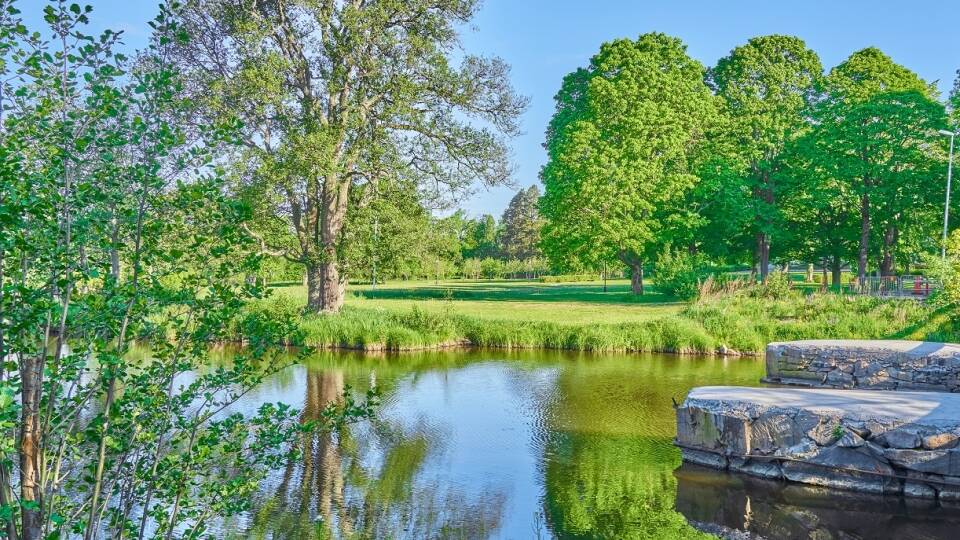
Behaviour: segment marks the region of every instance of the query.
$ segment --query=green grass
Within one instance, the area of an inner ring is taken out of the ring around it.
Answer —
[[[829,294],[806,294],[796,291],[782,299],[766,298],[757,288],[683,305],[654,291],[648,296],[635,298],[624,281],[613,282],[605,294],[600,283],[545,284],[526,281],[418,283],[352,288],[344,310],[338,315],[303,315],[304,291],[296,287],[277,289],[273,297],[250,306],[237,334],[252,326],[288,321],[287,342],[318,347],[405,350],[468,344],[481,347],[557,349],[611,352],[618,351],[700,353],[712,354],[722,347],[746,353],[759,353],[772,341],[819,338],[887,338],[957,340],[958,331],[949,312],[910,300],[885,300]]]
[[[612,324],[646,321],[677,313],[682,309],[683,304],[662,294],[653,285],[647,294],[638,297],[630,292],[629,280],[609,280],[608,292],[604,293],[601,281],[550,284],[524,280],[458,281],[434,281],[398,282],[378,286],[374,291],[369,285],[350,287],[346,303],[347,307],[382,310],[397,313],[406,313],[416,307],[428,313],[456,314],[488,320],[537,321],[564,324]],[[307,296],[303,286],[274,289],[276,294],[290,297],[304,304]]]

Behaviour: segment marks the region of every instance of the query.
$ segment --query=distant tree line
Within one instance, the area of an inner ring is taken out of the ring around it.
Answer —
[[[772,262],[799,261],[821,265],[838,285],[843,265],[850,265],[862,281],[871,271],[886,275],[906,271],[940,247],[948,140],[937,131],[956,128],[950,116],[960,98],[957,85],[945,104],[934,86],[872,46],[857,52],[825,73],[817,54],[796,37],[775,35],[753,38],[708,68],[689,56],[681,40],[655,32],[632,39],[620,39],[604,44],[588,65],[566,76],[556,97],[556,110],[545,135],[548,161],[540,173],[546,191],[539,204],[545,221],[542,246],[554,267],[598,267],[605,263],[626,265],[632,271],[634,292],[643,293],[643,270],[663,260],[675,267],[679,257],[702,264],[745,264],[765,280]]]
[[[414,198],[402,211],[379,207],[375,216],[361,216],[368,224],[365,229],[353,234],[348,257],[355,269],[352,279],[359,282],[394,280],[463,278],[470,279],[536,278],[550,271],[549,264],[540,251],[540,231],[542,224],[538,209],[540,190],[534,185],[516,192],[499,220],[488,214],[473,218],[461,209],[442,217],[434,216]],[[303,265],[272,256],[262,268],[262,277],[268,281],[300,281],[303,277]]]

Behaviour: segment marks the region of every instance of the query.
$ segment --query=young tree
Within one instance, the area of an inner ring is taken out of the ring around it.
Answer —
[[[153,22],[157,35],[135,64],[112,51],[119,35],[108,30],[96,38],[83,33],[90,9],[55,1],[43,11],[52,39],[27,31],[9,2],[0,3],[0,50],[3,54],[0,138],[0,367],[0,528],[7,539],[203,537],[212,518],[231,516],[249,507],[251,495],[267,471],[295,455],[294,442],[321,423],[301,425],[292,408],[268,404],[250,416],[225,410],[279,365],[265,346],[268,328],[250,332],[254,346],[228,366],[214,366],[208,354],[209,341],[225,338],[246,300],[262,296],[264,291],[242,279],[259,266],[241,226],[250,215],[244,206],[223,196],[224,181],[213,164],[211,141],[222,141],[227,131],[189,129],[187,103],[180,99],[181,81],[158,46],[180,34],[166,10]],[[149,346],[146,354],[134,350],[134,339]]]
[[[501,219],[502,232],[500,239],[501,250],[504,257],[525,260],[539,255],[540,230],[542,223],[539,215],[538,208],[540,193],[535,184],[525,190],[521,190],[512,198]]]
[[[736,48],[710,71],[710,82],[724,100],[730,120],[729,125],[742,170],[735,169],[727,180],[733,184],[733,189],[723,192],[737,196],[743,192],[751,195],[745,201],[748,214],[744,223],[746,235],[755,239],[754,264],[759,266],[761,279],[766,280],[770,256],[771,238],[778,232],[777,173],[780,166],[780,155],[789,140],[802,133],[807,126],[807,115],[819,89],[823,70],[818,56],[797,37],[771,35],[750,39],[746,44]]]
[[[620,39],[603,45],[587,67],[567,75],[556,98],[556,110],[545,135],[548,160],[541,173],[545,189],[540,208],[546,221],[543,231],[543,250],[560,265],[570,260],[594,267],[615,257],[632,269],[632,290],[637,294],[643,293],[643,264],[656,252],[656,245],[669,242],[672,233],[688,224],[676,222],[685,214],[678,209],[696,182],[690,166],[691,157],[716,113],[716,101],[704,82],[704,67],[687,55],[685,47],[678,39],[656,33],[642,35],[636,40]]]
[[[275,213],[287,216],[298,243],[291,249],[279,245],[277,252],[306,265],[309,310],[335,313],[343,303],[346,274],[342,258],[352,201],[366,205],[376,196],[378,183],[386,179],[419,183],[432,198],[460,194],[476,180],[489,185],[505,182],[511,173],[504,139],[518,132],[517,119],[527,103],[510,89],[508,66],[501,60],[458,54],[457,27],[471,20],[478,6],[474,0],[393,0],[382,2],[320,2],[300,0],[285,2],[248,2],[236,0],[188,0],[181,11],[183,30],[193,38],[177,49],[181,69],[193,80],[193,96],[214,124],[240,119],[248,158],[257,166],[251,179],[263,193],[275,194]]]

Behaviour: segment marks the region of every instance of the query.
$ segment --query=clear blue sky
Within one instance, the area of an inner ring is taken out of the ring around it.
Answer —
[[[606,0],[486,0],[473,24],[464,31],[463,42],[468,52],[498,55],[513,65],[513,81],[520,92],[531,97],[531,106],[523,121],[524,135],[515,140],[513,146],[517,168],[516,183],[519,188],[537,182],[538,171],[546,159],[542,146],[544,129],[553,111],[553,97],[564,75],[586,64],[603,41],[657,31],[677,36],[686,43],[690,54],[708,66],[751,37],[773,33],[797,35],[819,54],[826,70],[844,60],[851,52],[874,45],[930,82],[935,81],[945,96],[960,65],[959,3],[943,0],[892,1],[888,0],[807,0],[803,1],[769,0],[612,1]],[[93,19],[94,27],[126,30],[128,46],[141,46],[157,4],[151,0],[87,0],[94,6]],[[480,192],[460,204],[472,215],[490,213],[499,216],[515,190],[505,187]],[[20,6],[32,27],[38,20],[43,0],[20,0]]]

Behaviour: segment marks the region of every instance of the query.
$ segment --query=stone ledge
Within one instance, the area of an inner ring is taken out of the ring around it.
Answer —
[[[685,461],[718,469],[724,469],[770,479],[782,479],[807,484],[877,494],[899,494],[921,498],[960,499],[960,395],[939,393],[785,388],[703,387],[692,390],[677,412],[677,442]]]
[[[766,350],[766,382],[791,385],[886,390],[960,392],[960,344],[897,340],[807,340],[769,343]]]

